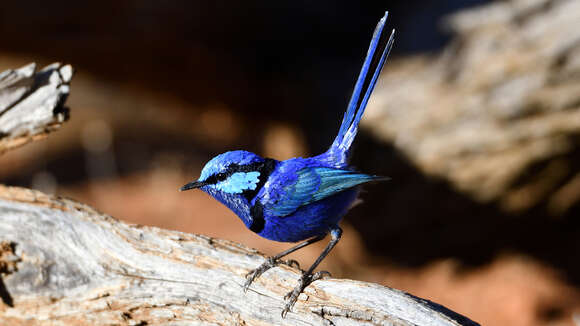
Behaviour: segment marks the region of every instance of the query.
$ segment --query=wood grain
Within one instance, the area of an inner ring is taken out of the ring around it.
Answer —
[[[0,186],[0,237],[1,241],[0,266],[13,266],[2,270],[0,324],[101,325],[156,325],[160,324],[245,325],[477,325],[471,321],[436,304],[393,289],[374,284],[350,280],[328,279],[317,281],[308,287],[286,319],[281,319],[280,313],[284,305],[283,296],[294,287],[299,276],[299,270],[282,265],[267,272],[245,294],[242,289],[246,273],[263,262],[264,256],[251,249],[229,241],[145,226],[129,225],[77,202],[26,189]]]
[[[73,74],[72,66],[58,63],[52,64],[37,72],[35,63],[33,63],[18,69],[5,71],[0,73],[0,154],[10,149],[21,146],[29,142],[46,137],[48,133],[57,129],[68,119],[68,110],[64,105],[70,89],[69,84]]]

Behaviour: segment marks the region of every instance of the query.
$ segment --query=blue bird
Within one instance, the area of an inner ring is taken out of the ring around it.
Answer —
[[[205,165],[198,180],[186,184],[179,190],[200,189],[213,197],[235,212],[250,230],[267,239],[282,242],[294,242],[305,241],[268,259],[256,269],[248,273],[246,282],[243,287],[245,292],[254,280],[269,269],[281,263],[281,258],[297,250],[323,239],[330,233],[331,241],[308,270],[304,271],[295,289],[286,295],[286,305],[282,313],[283,318],[293,306],[299,295],[310,283],[321,278],[326,272],[312,272],[340,240],[342,231],[338,224],[358,196],[359,186],[372,181],[385,180],[386,178],[357,172],[348,165],[349,152],[365,109],[394,41],[394,30],[389,34],[383,30],[388,15],[387,11],[376,27],[363,65],[337,135],[329,149],[321,155],[307,158],[294,158],[283,161],[261,157],[253,153],[241,150],[226,152],[215,157]]]

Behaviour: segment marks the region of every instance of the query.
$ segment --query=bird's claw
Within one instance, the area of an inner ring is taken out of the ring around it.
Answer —
[[[285,318],[287,313],[289,312],[296,302],[298,298],[298,297],[309,283],[307,285],[307,282],[302,278],[301,278],[298,285],[290,292],[285,295],[284,298],[286,302],[285,306],[281,313],[281,318]]]
[[[290,292],[285,295],[284,298],[286,300],[286,304],[281,314],[282,318],[285,318],[286,314],[289,312],[296,302],[299,296],[304,290],[305,288],[313,282],[321,279],[326,276],[330,276],[330,273],[326,271],[320,271],[313,274],[309,274],[303,273],[298,282],[298,285]]]
[[[245,291],[246,293],[253,281],[262,273],[259,273],[258,269],[254,269],[256,270],[253,270],[246,275],[246,281],[243,286],[244,293]]]
[[[243,288],[246,293],[253,281],[259,277],[265,272],[270,269],[280,264],[284,264],[291,267],[295,266],[300,269],[299,263],[295,260],[282,261],[272,258],[274,257],[269,257],[262,265],[246,274],[246,281]]]
[[[318,271],[312,275],[312,279],[311,282],[322,279],[326,277],[331,277],[331,273],[327,271]]]
[[[289,259],[284,262],[284,264],[290,267],[294,267],[298,269],[300,269],[300,265],[297,261],[293,259]]]

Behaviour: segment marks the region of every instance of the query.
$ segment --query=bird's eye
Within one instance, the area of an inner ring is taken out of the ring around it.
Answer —
[[[227,175],[226,173],[219,173],[215,175],[216,180],[218,181],[222,181],[226,180],[228,176]]]

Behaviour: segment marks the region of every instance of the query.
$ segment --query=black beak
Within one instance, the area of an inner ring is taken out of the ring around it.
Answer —
[[[185,185],[180,188],[180,191],[185,191],[187,190],[199,188],[208,184],[206,182],[194,181]]]

